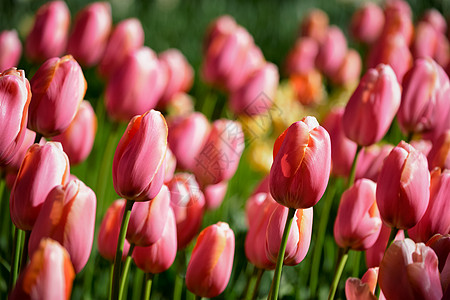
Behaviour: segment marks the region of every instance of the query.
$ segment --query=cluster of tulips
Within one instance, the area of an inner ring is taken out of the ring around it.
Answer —
[[[296,266],[306,258],[312,241],[314,206],[323,198],[314,248],[310,282],[311,296],[315,293],[325,233],[334,198],[336,177],[346,178],[346,188],[340,197],[333,233],[339,252],[328,299],[334,299],[350,251],[365,251],[367,270],[362,278],[348,278],[345,283],[346,299],[450,299],[450,82],[446,72],[450,71],[450,43],[445,35],[447,24],[442,15],[434,10],[428,11],[414,28],[410,6],[402,0],[392,0],[381,7],[368,2],[353,15],[350,31],[355,40],[370,48],[364,73],[360,79],[363,64],[359,52],[348,48],[345,36],[337,26],[330,26],[327,15],[319,10],[312,11],[303,19],[299,36],[285,63],[288,82],[279,85],[278,68],[266,60],[250,34],[230,16],[222,16],[212,22],[205,36],[202,79],[228,94],[229,109],[238,120],[222,119],[211,121],[201,112],[195,112],[192,97],[187,94],[193,83],[193,69],[179,50],[170,49],[158,54],[144,45],[144,31],[138,19],[122,20],[113,29],[110,4],[102,2],[92,3],[78,13],[70,31],[70,12],[63,1],[49,2],[40,8],[25,43],[25,54],[28,60],[41,64],[29,81],[18,67],[22,47],[15,30],[0,33],[0,180],[10,188],[9,210],[14,229],[8,291],[10,299],[70,299],[74,278],[88,262],[96,235],[99,255],[111,262],[110,286],[106,287],[110,299],[125,299],[127,279],[132,263],[145,273],[141,298],[150,299],[154,276],[170,269],[178,254],[179,260],[173,299],[180,299],[183,280],[187,289],[198,298],[219,296],[229,284],[235,253],[242,251],[255,268],[243,295],[247,300],[258,297],[261,278],[266,270],[275,270],[267,299],[278,299],[283,265]],[[273,105],[289,119],[296,113],[281,106],[287,93],[279,91],[287,85],[293,90],[292,97],[306,111],[314,110],[325,97],[325,77],[332,85],[352,91],[346,100],[328,104],[321,126],[315,116],[294,116],[297,121],[277,133],[269,157],[270,171],[252,193],[245,205],[247,228],[244,249],[235,248],[235,233],[225,219],[200,230],[205,213],[220,207],[226,196],[229,182],[237,171],[246,143],[258,138],[247,133],[250,120],[272,119]],[[111,158],[105,148],[105,160],[111,159],[113,186],[120,199],[112,201],[104,214],[102,209],[103,187],[90,188],[70,172],[70,167],[86,160],[94,145],[98,119],[89,101],[83,100],[88,86],[81,68],[97,66],[99,76],[105,80],[104,106],[115,133],[121,121],[128,124]],[[382,141],[388,132],[398,125],[404,138],[395,146]],[[96,222],[102,220],[97,233]]]

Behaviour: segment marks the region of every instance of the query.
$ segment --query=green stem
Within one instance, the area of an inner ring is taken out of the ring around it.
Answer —
[[[39,143],[41,139],[43,136],[43,135],[37,132],[36,131],[35,141],[34,139],[34,144],[35,144]]]
[[[119,299],[122,299],[124,290],[127,280],[129,270],[132,259],[132,253],[134,249],[135,245],[136,244],[130,244],[130,247],[128,253],[121,276],[120,282]]]
[[[256,277],[259,269],[257,267],[250,264],[247,265],[249,266],[253,266],[253,270],[249,276],[241,298],[248,300],[250,296],[250,292],[252,286],[253,287],[256,281]]]
[[[361,251],[356,251],[354,256],[353,269],[352,276],[358,278],[359,278],[360,258],[361,260]]]
[[[114,269],[114,265],[113,262],[110,266],[110,278],[109,282],[108,297],[107,299],[111,299],[111,294],[113,278]]]
[[[339,283],[340,278],[344,269],[346,262],[348,258],[348,253],[349,249],[347,247],[343,252],[342,256],[341,256],[336,270],[335,273],[329,293],[328,300],[333,300]]]
[[[278,298],[278,295],[280,283],[282,269],[287,242],[290,230],[292,223],[296,210],[295,208],[289,208],[288,216],[287,217],[280,247],[278,255],[276,267],[269,294],[268,299],[274,300]]]
[[[259,288],[261,281],[263,275],[265,271],[264,269],[258,269],[257,277],[256,282],[252,291],[251,298],[252,300],[256,299],[256,298],[258,294]]]
[[[184,274],[186,266],[186,251],[187,250],[183,249],[178,252],[178,254],[176,258],[176,265],[177,273],[175,277],[175,285],[174,289],[173,300],[180,300],[182,295],[184,278]]]
[[[22,249],[21,259],[20,266],[20,270],[22,270],[26,267],[28,259],[28,246],[31,233],[31,230],[27,230],[26,232],[25,230],[25,238],[24,243]]]
[[[141,296],[143,283],[144,277],[144,273],[141,269],[137,268],[135,270],[135,275],[133,279],[132,295],[132,299],[135,300],[140,300],[142,295]]]
[[[359,155],[360,151],[361,153],[362,146],[358,145],[356,151],[353,161],[350,174],[349,177],[347,187],[347,189],[353,185],[355,178],[356,173],[357,159]]]
[[[173,300],[179,300],[181,299],[183,284],[183,278],[179,275],[181,274],[176,274],[175,278],[174,291],[173,296]]]
[[[154,274],[150,273],[146,273],[146,280],[145,289],[144,300],[148,300],[150,299],[152,284],[154,276]]]
[[[132,208],[134,201],[127,199],[125,209],[122,220],[116,251],[114,263],[113,276],[111,291],[111,299],[115,300],[119,299],[120,279],[121,271],[121,263],[123,252],[124,243],[127,230]]]
[[[23,231],[14,226],[13,248],[12,250],[11,261],[11,266],[9,282],[8,288],[8,292],[11,291],[17,279],[18,275],[19,264],[20,258],[21,246]]]
[[[393,227],[392,229],[391,227],[391,230],[388,242],[386,246],[385,253],[387,250],[394,241],[399,229]]]

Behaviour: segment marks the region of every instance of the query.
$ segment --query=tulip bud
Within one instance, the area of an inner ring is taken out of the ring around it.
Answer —
[[[209,185],[203,188],[203,192],[205,197],[205,208],[208,210],[213,210],[218,208],[222,203],[226,194],[228,187],[228,183],[227,181],[223,181],[216,184]]]
[[[172,180],[167,184],[170,191],[171,206],[175,215],[175,217],[177,228],[177,241],[178,249],[184,249],[191,241],[197,233],[201,225],[202,220],[205,207],[205,201],[204,196],[192,174],[184,173],[177,173]]]
[[[195,158],[195,163],[193,171],[201,187],[216,184],[220,182],[227,181],[234,175],[238,166],[244,147],[244,135],[240,124],[234,121],[223,119],[214,121],[208,137],[200,151]]]
[[[314,9],[307,13],[307,14],[304,18],[301,24],[301,36],[310,37],[314,39],[320,43],[325,39],[328,30],[329,20],[328,15],[323,11],[319,9]]]
[[[362,63],[361,58],[359,54],[356,50],[350,49],[345,56],[341,64],[334,74],[331,75],[331,79],[334,83],[339,85],[348,86],[352,84],[356,84],[359,80],[362,67]]]
[[[165,184],[172,180],[173,177],[176,169],[177,162],[175,157],[170,148],[167,148],[166,153],[165,159],[163,165],[164,163],[164,182]]]
[[[316,63],[317,67],[329,77],[333,75],[338,69],[342,64],[345,58],[347,51],[347,42],[345,36],[339,28],[335,26],[331,26],[327,31],[325,38],[319,48],[319,51],[316,58]]]
[[[409,235],[415,242],[426,242],[436,233],[445,234],[450,233],[450,204],[448,200],[450,193],[450,170],[441,171],[441,169],[437,168],[431,173],[430,196],[430,200],[426,212],[417,224],[412,228],[407,231]]]
[[[399,229],[408,229],[416,225],[426,211],[429,201],[430,174],[428,170],[428,165],[425,156],[410,145],[402,141],[392,150],[385,160],[381,169],[377,183],[376,195],[378,208],[383,221],[391,227]]]
[[[266,113],[271,107],[275,97],[279,79],[278,69],[274,64],[266,63],[266,64],[249,76],[245,82],[235,91],[231,92],[229,102],[230,108],[233,113],[239,115],[241,114],[246,115],[260,115]]]
[[[389,154],[394,147],[388,143],[382,146],[375,144],[368,147],[363,148],[358,156],[356,169],[355,180],[363,178],[369,179],[375,182],[378,180],[379,174],[384,160]]]
[[[68,155],[71,165],[75,165],[84,161],[89,155],[92,149],[94,142],[97,129],[97,119],[94,111],[89,101],[83,100],[73,120],[65,131],[58,135],[53,137],[52,140],[61,143],[66,154]]]
[[[149,47],[144,47],[135,50],[125,57],[123,62],[117,72],[113,73],[107,85],[105,95],[105,103],[108,114],[114,121],[128,121],[136,115],[142,114],[155,107],[162,93],[162,88],[160,80],[160,66],[155,53]]]
[[[298,38],[293,49],[289,53],[286,59],[285,68],[287,75],[300,74],[307,73],[315,68],[315,60],[319,50],[319,45],[317,41],[312,38],[306,37]]]
[[[410,142],[410,145],[427,157],[432,147],[432,143],[430,141],[426,140],[414,140]]]
[[[171,116],[184,116],[190,114],[194,112],[194,102],[193,97],[185,93],[179,93],[175,95],[174,96],[169,102],[166,109],[168,115]]]
[[[437,39],[437,43],[436,50],[433,57],[438,64],[444,68],[447,66],[450,61],[450,43],[446,36],[443,34],[439,34]]]
[[[0,166],[8,164],[22,145],[25,136],[26,128],[26,124],[28,116],[28,105],[29,107],[31,97],[30,86],[23,70],[16,70],[15,68],[11,68],[0,74],[0,105],[2,112],[2,117],[0,120],[0,126],[2,129],[0,132]]]
[[[200,112],[195,112],[185,116],[177,117],[169,121],[168,143],[177,160],[178,167],[187,170],[192,170],[196,163],[195,158],[200,152],[209,135],[210,127],[208,119]]]
[[[107,2],[96,2],[86,6],[84,9],[77,13],[71,34],[68,43],[67,51],[75,57],[75,59],[85,66],[91,66],[97,64],[101,58],[104,52],[112,26],[111,5]]]
[[[411,8],[407,2],[402,0],[387,1],[384,12],[385,14],[385,21],[381,37],[385,38],[397,34],[401,35],[404,39],[406,44],[409,45],[412,39],[414,31],[414,27],[412,21],[412,13]]]
[[[400,104],[400,86],[393,71],[389,66],[381,64],[374,69],[369,69],[363,77],[355,91],[350,98],[346,106],[343,116],[343,125],[344,131],[347,137],[362,146],[368,146],[381,140],[388,130],[397,111]]]
[[[415,58],[421,58],[434,57],[437,50],[439,35],[437,31],[432,27],[432,25],[426,22],[420,22],[417,26],[415,36],[412,47],[412,52]]]
[[[123,216],[126,200],[124,199],[118,199],[112,203],[106,212],[104,216],[99,230],[97,244],[100,255],[104,258],[112,262],[115,258],[116,251],[120,230],[121,223]],[[122,259],[123,261],[128,254],[129,249],[130,245],[125,238]]]
[[[377,239],[374,244],[370,248],[365,251],[366,263],[367,267],[371,268],[379,266],[384,255],[386,248],[388,244],[391,231],[391,228],[382,223],[380,233]],[[394,240],[402,240],[405,238],[403,230],[399,230],[395,236]]]
[[[373,300],[377,299],[374,294],[375,294],[375,290],[377,283],[378,272],[378,268],[369,268],[366,272],[361,279],[355,278],[348,278],[345,285],[345,293],[347,300],[363,300],[361,299]]]
[[[12,300],[35,299],[70,299],[73,281],[75,277],[74,269],[70,260],[68,252],[57,242],[50,239],[42,239],[36,252],[31,256],[31,260],[27,267],[22,272],[9,298]]]
[[[212,21],[209,25],[206,34],[205,33],[204,45],[203,49],[207,51],[207,49],[211,43],[217,36],[230,34],[232,32],[238,27],[234,18],[228,15],[223,15]]]
[[[0,72],[8,69],[13,67],[17,67],[21,56],[22,50],[22,45],[20,41],[16,30],[12,29],[14,30],[9,31],[5,30],[5,31],[0,32]]]
[[[47,237],[59,242],[68,252],[76,273],[80,272],[87,262],[91,252],[94,235],[96,203],[96,197],[94,192],[81,181],[77,180],[73,180],[64,185],[59,185],[53,188],[48,195],[43,205],[31,234],[28,246],[30,255],[38,249],[40,241]]]
[[[309,105],[318,103],[323,97],[323,82],[321,73],[318,70],[314,69],[304,74],[295,74],[290,77],[290,82],[294,91],[296,100],[303,105]]]
[[[55,57],[46,61],[37,71],[31,80],[32,99],[30,103],[29,113],[28,128],[41,134],[46,137],[59,134],[66,130],[74,118],[86,92],[87,84],[80,66],[70,55],[59,58]]]
[[[152,110],[142,115],[134,117],[130,122],[116,149],[113,161],[113,179],[114,187],[118,195],[128,200],[141,201],[147,201],[156,197],[162,187],[164,176],[164,170],[163,163],[167,147],[167,126],[164,118],[160,112]]]
[[[298,209],[294,216],[292,226],[289,233],[284,259],[284,265],[293,266],[299,264],[305,257],[309,249],[311,238],[313,218],[313,208],[311,207],[306,209]],[[266,233],[266,252],[267,258],[275,264],[276,263],[283,234],[284,228],[288,214],[288,208],[281,205],[277,205],[272,214],[268,223]]]
[[[353,14],[350,27],[350,32],[354,39],[360,42],[371,44],[377,40],[381,33],[383,28],[384,22],[384,17],[382,9],[376,4],[371,2],[367,2],[362,6]]]
[[[433,145],[428,155],[428,165],[430,171],[437,167],[441,168],[442,170],[446,169],[450,170],[450,130],[445,131],[440,137]]]
[[[445,19],[439,11],[433,8],[431,8],[426,11],[421,20],[421,21],[426,22],[433,26],[434,30],[435,30],[440,33],[445,33],[447,29],[447,25]]]
[[[186,288],[197,296],[210,298],[215,297],[222,293],[226,287],[230,278],[233,262],[235,246],[235,239],[234,234],[227,223],[219,222],[217,224],[211,225],[206,228],[200,233],[195,246],[192,252],[191,258],[188,265],[186,275]]]
[[[317,121],[314,117],[305,117],[300,121],[294,123],[278,137],[273,148],[274,160],[270,172],[270,191],[273,198],[279,203],[289,208],[308,208],[313,206],[320,200],[327,186],[330,172],[331,162],[331,145],[329,134]]]
[[[32,230],[37,219],[43,203],[46,199],[49,192],[57,185],[66,185],[70,171],[68,156],[64,153],[60,143],[48,142],[43,145],[35,144],[29,148],[22,163],[11,193],[10,202],[10,208],[11,218],[16,227],[23,230]]]
[[[422,243],[415,244],[411,239],[406,239],[402,241],[395,241],[387,250],[380,265],[378,278],[379,284],[383,293],[387,299],[442,299],[442,290],[440,282],[437,257],[433,250]]]
[[[232,68],[226,79],[226,87],[229,92],[233,92],[239,89],[247,83],[249,77],[254,77],[253,74],[264,68],[268,64],[265,60],[262,52],[260,48],[253,44],[251,44],[247,50],[243,55],[245,56],[242,60],[240,68]],[[278,70],[277,73],[278,76]]]
[[[448,265],[450,254],[450,234],[443,235],[439,234],[435,234],[432,238],[427,241],[426,245],[431,248],[433,249],[437,256],[439,261],[438,268],[441,275],[445,268],[450,266],[450,265]],[[446,286],[442,285],[444,289],[444,287]]]
[[[33,27],[26,40],[25,51],[28,58],[34,62],[40,62],[61,55],[66,48],[68,32],[70,23],[70,13],[68,8],[64,1],[52,1],[41,6],[37,12],[36,15]]]
[[[28,129],[25,129],[25,134],[24,139],[21,145],[16,151],[12,159],[5,168],[7,172],[16,173],[17,175],[18,170],[19,170],[23,160],[29,147],[34,144],[34,142],[36,134],[35,132]],[[42,137],[41,141],[45,140]]]

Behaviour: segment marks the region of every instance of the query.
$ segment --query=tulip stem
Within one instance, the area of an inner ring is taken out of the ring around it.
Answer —
[[[125,209],[122,220],[116,251],[114,263],[113,275],[113,279],[111,289],[111,299],[115,300],[119,299],[120,280],[121,270],[121,263],[123,252],[124,243],[125,239],[132,208],[134,203],[135,202],[131,200],[127,200],[126,203]]]
[[[359,278],[360,258],[361,260],[361,251],[356,251],[355,255],[354,256],[353,269],[352,276],[355,277]]]
[[[27,264],[28,258],[28,246],[31,233],[31,230],[27,230],[26,232],[25,230],[25,238],[22,249],[21,259],[20,266],[20,270],[23,270]]]
[[[128,275],[129,269],[132,259],[132,253],[134,249],[135,245],[136,244],[130,244],[130,246],[127,257],[125,262],[123,271],[121,277],[120,282],[119,299],[121,299],[123,298],[123,294]]]
[[[357,159],[361,150],[363,147],[359,145],[358,144],[356,151],[352,164],[351,170],[348,181],[347,188],[347,189],[350,188],[353,184],[355,179],[356,171]]]
[[[13,246],[11,258],[11,266],[9,282],[8,288],[8,292],[11,291],[17,279],[20,257],[21,246],[23,231],[14,226],[14,231]]]
[[[154,276],[154,274],[150,273],[146,273],[146,280],[145,289],[144,300],[148,300],[150,299],[152,284]]]
[[[38,144],[42,138],[43,136],[43,135],[37,132],[36,131],[35,141],[34,139],[34,144]]]
[[[296,212],[296,208],[289,208],[288,216],[287,217],[280,247],[278,255],[277,262],[274,275],[269,293],[268,299],[273,300],[278,299],[278,295],[282,270],[287,242],[292,222]]]
[[[388,242],[386,246],[385,253],[387,250],[393,242],[394,241],[397,234],[399,230],[400,229],[398,229],[394,227],[392,228],[391,229],[390,234]]]
[[[251,299],[252,300],[256,299],[261,281],[263,275],[265,271],[264,269],[259,269],[258,267],[258,271],[255,285],[253,289],[252,288]]]
[[[345,248],[344,250],[343,248],[343,253],[339,261],[330,289],[328,297],[328,300],[330,300],[334,299],[335,294],[343,271],[348,258],[348,256],[349,248]]]

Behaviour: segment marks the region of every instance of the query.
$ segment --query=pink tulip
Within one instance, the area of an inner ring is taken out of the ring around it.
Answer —
[[[278,69],[274,64],[266,63],[266,64],[249,76],[245,82],[241,86],[241,87],[230,93],[229,103],[231,111],[237,115],[260,115],[266,113],[271,107],[275,99],[279,78]]]
[[[436,254],[439,262],[438,267],[441,277],[441,284],[443,292],[443,296],[442,299],[448,299],[450,295],[450,234],[444,235],[436,234],[427,242],[427,246],[431,247]]]
[[[27,152],[29,147],[34,144],[34,142],[36,134],[35,132],[28,129],[25,129],[25,136],[23,141],[21,145],[16,151],[12,159],[5,168],[9,172],[13,172],[17,173]],[[42,142],[45,139],[41,139]]]
[[[430,200],[426,212],[417,224],[412,228],[407,231],[409,235],[415,242],[426,242],[435,234],[446,234],[450,233],[450,202],[448,201],[450,193],[450,170],[441,171],[441,169],[437,168],[431,173],[430,196]]]
[[[28,116],[28,107],[30,103],[31,95],[30,86],[23,70],[18,70],[14,68],[11,68],[0,74],[0,105],[2,112],[2,116],[0,119],[0,125],[2,129],[0,132],[0,166],[8,164],[12,159],[21,146],[25,137],[26,131],[26,124]]]
[[[217,36],[230,34],[232,32],[238,27],[234,18],[228,15],[223,15],[212,21],[209,25],[207,31],[205,35],[204,44],[204,51],[208,48],[211,43]]]
[[[0,72],[8,69],[13,67],[17,67],[22,53],[22,45],[20,41],[16,30],[12,30],[8,31],[7,30],[0,32]]]
[[[442,85],[442,89],[439,91],[439,95],[440,96],[436,97],[435,108],[434,120],[433,124],[434,124],[433,128],[427,132],[423,134],[423,137],[430,140],[434,143],[438,140],[440,136],[450,128],[450,86],[447,78],[443,80],[447,82]],[[439,78],[444,79],[444,77]]]
[[[174,175],[174,177],[168,184],[170,194],[171,206],[175,215],[175,217],[177,228],[177,240],[178,250],[183,249],[189,244],[197,233],[201,225],[205,207],[205,201],[204,196],[197,183],[194,176],[188,173],[178,173]]]
[[[222,293],[226,287],[230,278],[233,262],[235,247],[235,239],[234,234],[227,223],[219,222],[217,224],[211,225],[206,228],[200,233],[195,246],[192,252],[191,258],[188,265],[186,275],[186,288],[197,296],[210,298],[215,297]]]
[[[266,175],[259,183],[258,185],[253,192],[252,195],[254,195],[258,193],[269,193],[270,195],[270,176]]]
[[[434,57],[437,50],[439,34],[433,27],[432,25],[426,22],[420,22],[416,27],[416,31],[415,36],[412,47],[412,52],[415,58],[421,58]]]
[[[208,210],[214,210],[218,208],[222,203],[227,192],[228,188],[228,183],[227,181],[223,181],[216,184],[209,185],[203,188],[203,192],[205,197],[205,208]]]
[[[31,261],[22,272],[9,299],[14,300],[54,299],[57,300],[70,299],[73,281],[75,277],[75,273],[68,252],[57,242],[50,239],[44,239],[40,242],[39,247],[31,257]]]
[[[444,68],[447,66],[450,61],[450,43],[446,36],[443,34],[439,34],[437,39],[437,43],[436,50],[434,54],[433,59],[435,59],[438,64]]]
[[[164,170],[163,163],[167,147],[167,126],[164,118],[160,112],[152,110],[144,114],[133,118],[130,122],[116,149],[113,162],[113,179],[114,187],[118,195],[128,200],[141,201],[147,201],[156,197],[162,187],[164,176]]]
[[[381,64],[374,69],[369,69],[363,77],[355,91],[350,98],[346,106],[343,116],[343,125],[344,131],[347,137],[362,146],[369,146],[381,140],[388,130],[397,111],[400,104],[400,86],[393,71],[389,66]]]
[[[379,174],[384,160],[395,146],[388,144],[381,146],[375,144],[368,147],[364,147],[358,156],[356,170],[355,179],[367,178],[375,182],[378,180]]]
[[[371,2],[367,2],[362,6],[353,14],[350,27],[350,32],[353,38],[358,41],[364,43],[371,44],[377,40],[381,33],[384,25],[384,15],[382,9],[376,4]]]
[[[314,9],[309,11],[303,19],[300,30],[301,30],[301,36],[308,37],[315,39],[317,42],[321,43],[326,37],[329,26],[329,19],[327,14],[323,11],[319,9]]]
[[[380,233],[375,243],[370,248],[365,251],[366,263],[367,267],[371,268],[379,266],[384,255],[387,246],[391,231],[391,228],[382,223]],[[402,240],[405,238],[403,230],[399,230],[395,236],[394,240]]]
[[[315,68],[315,60],[318,53],[319,48],[319,44],[315,39],[307,37],[298,38],[293,49],[289,53],[286,59],[285,64],[285,68],[287,75],[298,74],[302,74],[307,73]]]
[[[330,136],[331,142],[331,153],[332,167],[331,171],[334,176],[348,177],[350,173],[351,168],[356,151],[357,145],[352,141],[346,137],[344,131],[343,132],[342,117],[344,112],[344,108],[338,108],[329,112],[325,118],[323,122],[323,127],[326,129]]]
[[[305,257],[309,249],[311,238],[313,218],[313,208],[312,207],[305,209],[298,209],[294,216],[292,226],[289,233],[284,259],[284,265],[293,266],[299,264]],[[284,228],[288,214],[288,208],[281,205],[277,205],[269,219],[266,232],[266,244],[265,246],[267,258],[275,264],[276,263],[283,234]]]
[[[11,193],[10,202],[10,208],[11,218],[16,227],[23,230],[32,230],[43,204],[51,190],[58,185],[66,185],[70,171],[68,156],[64,153],[60,143],[48,142],[43,145],[35,144],[29,148],[22,163]]]
[[[339,28],[335,26],[330,26],[327,32],[324,40],[320,46],[319,51],[316,58],[316,65],[324,74],[328,76],[332,76],[338,69],[342,64],[345,58],[347,51],[347,42],[345,36]]]
[[[410,142],[410,145],[427,157],[432,147],[432,143],[430,141],[426,140],[414,140]]]
[[[375,290],[377,283],[378,272],[378,268],[369,268],[360,280],[359,278],[348,278],[345,285],[345,293],[347,300],[373,300],[377,299],[375,296]]]
[[[279,203],[289,208],[308,208],[313,206],[320,200],[327,186],[331,167],[331,145],[329,134],[317,121],[314,117],[305,117],[300,121],[294,123],[278,137],[275,143],[273,152],[274,160],[270,172],[270,191],[273,198]]]
[[[169,113],[167,114],[175,117],[176,116],[185,116],[190,114],[194,112],[194,101],[193,97],[185,93],[177,93],[169,102],[167,106],[166,111]]]
[[[384,161],[377,183],[376,198],[381,217],[384,222],[391,227],[399,229],[408,229],[416,225],[426,211],[429,201],[430,174],[428,170],[428,165],[425,156],[410,145],[402,141],[394,148]]]
[[[331,74],[331,79],[335,84],[347,86],[359,82],[362,67],[362,63],[361,58],[359,54],[356,50],[350,49],[345,56],[341,64],[334,74]]]
[[[119,236],[121,223],[123,216],[126,200],[124,199],[118,199],[112,203],[106,212],[104,216],[99,230],[97,242],[98,250],[101,256],[106,259],[110,261],[114,261],[116,252],[117,244]],[[130,245],[125,238],[122,259],[123,261],[128,254],[129,249]]]
[[[446,169],[450,170],[450,129],[441,135],[439,139],[434,143],[428,155],[428,162],[429,170],[432,170],[437,167],[441,168],[442,170]]]
[[[73,180],[64,185],[59,185],[53,188],[48,195],[43,205],[31,234],[28,246],[29,252],[31,254],[38,250],[40,241],[45,238],[51,238],[60,243],[68,252],[76,273],[80,272],[88,261],[92,247],[94,235],[96,203],[96,197],[94,192],[81,181],[77,180]]]
[[[171,148],[167,148],[164,163],[164,182],[165,184],[172,180],[173,177],[176,170],[177,162],[177,161],[173,153],[170,149]]]
[[[37,71],[30,82],[32,94],[29,111],[28,128],[47,137],[59,134],[66,130],[74,118],[83,99],[87,88],[87,84],[80,66],[70,55],[59,58],[55,57],[46,61]]]
[[[52,1],[41,6],[37,12],[33,26],[26,40],[25,51],[28,58],[34,62],[41,62],[51,58],[62,54],[66,47],[69,27],[70,25],[70,13],[68,8],[64,1]]]
[[[384,38],[397,34],[401,35],[404,39],[406,44],[409,45],[411,42],[413,35],[414,29],[412,21],[412,13],[411,8],[407,2],[402,0],[395,0],[391,1],[387,1],[384,11],[385,15],[385,21],[381,37]]]
[[[75,59],[85,66],[91,66],[97,64],[102,57],[108,40],[112,25],[111,6],[108,2],[95,2],[84,7],[81,11],[77,13],[71,34],[68,43],[67,52],[73,55]]]
[[[132,257],[138,268],[147,273],[156,274],[166,271],[173,263],[175,259],[177,250],[177,235],[176,237],[177,229],[174,214],[171,208],[169,206],[167,218],[163,224],[163,231],[159,240],[148,247],[136,247],[133,252]]]
[[[447,29],[447,24],[445,19],[441,13],[437,10],[433,8],[431,8],[426,11],[421,20],[422,21],[426,22],[433,26],[433,27],[437,32],[441,33],[445,33]]]
[[[170,193],[167,186],[163,185],[159,193],[152,201],[140,202],[135,203],[132,208],[127,232],[126,237],[129,243],[142,247],[146,247],[157,242],[162,236],[169,212],[170,202]]]
[[[195,163],[193,171],[201,187],[212,185],[229,180],[235,173],[239,163],[244,147],[244,135],[240,124],[234,121],[223,119],[214,121],[208,137],[200,151],[195,158]]]
[[[108,114],[114,121],[128,121],[136,115],[142,114],[155,107],[160,97],[163,90],[160,80],[160,66],[155,53],[149,47],[143,47],[133,51],[125,57],[117,72],[113,73],[107,85],[105,95],[105,103]]]
[[[97,119],[94,111],[89,101],[83,100],[73,120],[67,129],[59,135],[53,137],[52,140],[57,141],[61,143],[66,154],[68,155],[71,165],[75,165],[84,161],[89,155],[92,149],[94,142],[97,129]]]
[[[411,239],[406,239],[402,241],[395,241],[386,252],[380,265],[378,278],[379,284],[383,293],[387,299],[442,299],[442,290],[439,277],[438,260],[436,255],[433,250],[422,243],[415,244]]]
[[[116,72],[122,64],[128,54],[142,47],[144,43],[144,32],[141,24],[139,20],[134,18],[130,18],[122,21],[115,27],[110,36],[99,65],[99,73],[104,77],[108,78]]]
[[[196,163],[195,157],[199,154],[208,137],[210,130],[209,120],[200,112],[195,112],[185,116],[181,116],[170,120],[168,126],[169,126],[168,141],[169,145],[177,160],[178,167],[187,170],[192,170]]]

